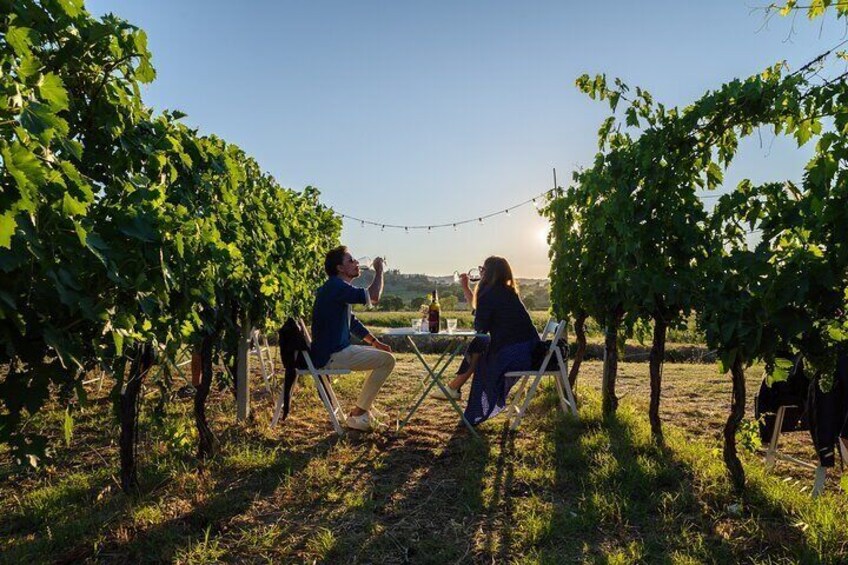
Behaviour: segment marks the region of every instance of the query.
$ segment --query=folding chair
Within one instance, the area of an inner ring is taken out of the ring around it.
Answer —
[[[330,376],[337,376],[352,373],[347,369],[316,369],[309,353],[308,349],[311,345],[311,338],[305,325],[301,319],[299,323],[306,341],[307,349],[299,352],[307,365],[307,369],[297,370],[297,375],[311,375],[319,395],[328,413],[331,424],[338,435],[344,435],[345,431],[338,420],[345,415],[340,406],[330,380]],[[281,389],[271,424],[272,427],[276,425],[280,418],[284,401],[284,391]]]
[[[776,464],[777,460],[785,461],[814,470],[815,472],[814,484],[811,493],[813,497],[819,496],[823,491],[826,479],[826,468],[820,465],[810,463],[780,452],[778,450],[778,443],[781,434],[787,408],[795,408],[798,406],[784,405],[780,405],[775,415],[774,427],[770,441],[765,453],[765,467],[768,472],[772,471]]]
[[[540,337],[543,342],[556,332],[559,326],[559,321],[554,318],[549,319],[540,335]],[[510,395],[514,399],[519,398],[524,391],[527,384],[527,379],[522,379],[518,384],[518,388],[513,390]],[[515,402],[508,407],[508,414],[510,418],[515,416],[517,414],[519,407]]]
[[[273,360],[267,340],[267,338],[260,333],[259,330],[254,328],[251,332],[250,343],[250,353],[258,357],[260,367],[260,371],[262,375],[266,390],[270,394],[272,394],[271,381],[271,377],[274,373]]]
[[[551,319],[546,326],[541,338],[545,340],[554,326],[551,344],[539,368],[534,370],[517,371],[506,373],[505,377],[516,377],[520,379],[519,386],[514,396],[514,402],[506,414],[513,419],[509,429],[514,430],[518,428],[543,376],[547,375],[554,376],[555,383],[562,410],[565,414],[570,410],[576,418],[578,414],[576,404],[568,379],[567,355],[564,358],[557,344],[565,337],[568,321],[564,320],[557,323]],[[545,370],[549,362],[555,356],[559,365],[559,370]],[[532,378],[531,384],[525,394],[526,383]],[[521,399],[524,394],[523,402]]]

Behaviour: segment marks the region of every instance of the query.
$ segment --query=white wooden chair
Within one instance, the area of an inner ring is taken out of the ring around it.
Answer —
[[[251,332],[250,347],[250,353],[258,357],[261,375],[262,375],[266,390],[270,394],[272,394],[271,381],[271,377],[274,373],[273,357],[266,337],[259,332],[259,330],[254,328]]]
[[[329,377],[343,375],[352,373],[347,369],[328,369],[315,367],[308,350],[311,345],[311,337],[302,319],[299,323],[307,344],[307,350],[299,352],[307,365],[307,369],[297,370],[297,375],[311,375],[319,395],[328,413],[331,424],[338,435],[344,435],[345,431],[339,420],[344,417],[344,412],[340,406]],[[279,420],[281,415],[284,401],[284,392],[282,389],[276,404],[274,415],[270,426],[275,426]]]
[[[817,497],[823,492],[826,479],[826,468],[820,465],[810,463],[780,452],[778,449],[778,445],[787,408],[797,408],[797,406],[783,405],[778,407],[775,417],[774,427],[770,441],[765,453],[765,465],[766,471],[770,472],[774,469],[777,460],[787,461],[795,464],[815,471],[814,478],[814,484],[811,493],[813,497]]]
[[[544,342],[552,332],[551,344],[539,368],[535,370],[514,371],[506,373],[505,377],[516,377],[520,379],[517,390],[513,396],[514,401],[506,413],[512,419],[510,430],[517,430],[520,424],[543,376],[553,376],[555,383],[561,407],[564,413],[571,411],[574,416],[578,416],[576,404],[568,379],[567,355],[563,356],[558,346],[561,339],[565,339],[568,321],[564,320],[559,322],[551,319],[546,326],[541,337]],[[554,356],[558,360],[559,370],[545,370],[549,362]],[[526,385],[530,382],[529,389]]]

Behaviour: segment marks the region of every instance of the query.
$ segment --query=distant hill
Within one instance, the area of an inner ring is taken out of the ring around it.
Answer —
[[[421,274],[407,274],[394,270],[388,270],[384,276],[384,285],[383,300],[388,304],[397,303],[388,297],[396,297],[403,302],[403,309],[414,309],[435,289],[439,291],[440,300],[452,296],[456,297],[458,309],[467,308],[464,302],[464,297],[459,284],[454,282],[452,275],[440,276]],[[522,297],[529,309],[547,309],[549,305],[549,281],[545,279],[525,279],[519,278],[518,282]],[[373,272],[364,270],[362,275],[352,283],[356,286],[367,287],[373,279]],[[402,309],[394,307],[390,309]]]

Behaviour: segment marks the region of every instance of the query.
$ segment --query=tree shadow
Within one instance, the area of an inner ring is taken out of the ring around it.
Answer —
[[[384,456],[376,462],[377,468],[370,467],[362,471],[368,474],[354,504],[347,503],[340,512],[338,505],[320,504],[298,514],[297,532],[287,532],[300,541],[289,547],[292,553],[288,558],[317,559],[309,534],[324,531],[332,532],[332,546],[317,557],[318,561],[328,563],[357,562],[403,563],[412,562],[456,562],[471,553],[475,520],[480,511],[483,473],[488,457],[487,441],[476,441],[461,425],[457,425],[446,439],[444,433],[416,433],[423,430],[411,430],[381,441]]]
[[[191,543],[215,538],[226,533],[228,523],[234,518],[247,512],[256,501],[270,497],[287,478],[296,476],[314,459],[326,455],[338,441],[335,435],[328,435],[304,450],[297,452],[277,450],[275,459],[269,464],[240,473],[225,465],[220,460],[212,460],[205,471],[200,471],[202,476],[208,476],[216,482],[215,492],[201,503],[192,505],[191,510],[137,534],[124,542],[113,542],[106,546],[98,557],[114,558],[123,561],[143,562],[172,560],[176,551]],[[258,449],[270,449],[279,445],[269,438],[260,438]],[[239,438],[230,437],[228,441],[239,441]]]
[[[715,493],[698,492],[700,478],[691,463],[680,458],[671,448],[652,442],[647,427],[637,429],[627,419],[614,414],[605,418],[593,415],[579,423],[559,415],[557,424],[545,433],[552,434],[555,447],[555,494],[557,508],[549,533],[538,548],[542,561],[589,560],[606,563],[612,558],[643,562],[674,563],[689,559],[702,562],[734,562],[754,556],[815,562],[817,552],[791,525],[798,520],[776,505],[754,485],[743,497],[759,510],[767,509],[764,514],[733,516],[727,509],[734,500],[729,489],[717,488]],[[753,529],[764,535],[739,540],[739,530],[751,534]],[[776,535],[767,533],[776,526],[781,533]]]

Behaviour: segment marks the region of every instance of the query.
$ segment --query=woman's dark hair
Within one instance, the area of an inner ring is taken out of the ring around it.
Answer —
[[[495,287],[503,287],[510,290],[519,296],[519,291],[517,282],[514,278],[511,266],[505,258],[497,256],[491,256],[484,260],[482,277],[479,283],[475,289],[474,298],[474,305],[476,306],[478,297]]]
[[[325,271],[328,277],[332,277],[338,275],[337,267],[343,264],[345,256],[349,249],[345,246],[338,246],[328,252],[325,258],[324,265]]]

